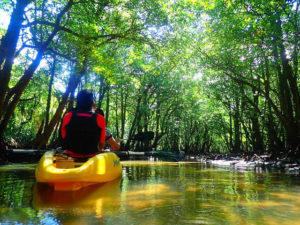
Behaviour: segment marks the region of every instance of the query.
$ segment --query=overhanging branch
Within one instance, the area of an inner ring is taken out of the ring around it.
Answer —
[[[24,25],[22,26],[26,27],[38,24],[41,25],[45,25],[50,26],[56,28],[60,31],[63,31],[72,35],[76,37],[81,38],[87,40],[98,40],[104,38],[108,39],[104,42],[108,42],[113,39],[119,38],[123,38],[127,37],[129,33],[134,32],[140,31],[142,29],[133,29],[131,28],[126,31],[123,33],[107,34],[103,35],[99,35],[91,36],[80,34],[66,27],[61,26],[57,26],[57,24],[52,22],[44,21],[37,20],[37,21],[32,22]]]

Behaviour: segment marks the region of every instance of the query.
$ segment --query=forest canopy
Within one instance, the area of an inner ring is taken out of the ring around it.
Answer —
[[[180,0],[176,1],[156,0],[0,0],[0,18],[7,18],[8,25],[0,27],[0,139],[2,152],[8,148],[55,148],[59,146],[59,128],[63,114],[75,106],[74,98],[81,89],[88,89],[94,92],[97,107],[104,109],[108,129],[122,140],[122,148],[126,150],[145,151],[153,150],[182,151],[199,154],[216,153],[263,153],[300,155],[300,126],[299,63],[299,0],[273,0],[267,1],[245,0]],[[154,131],[154,138],[143,142],[131,140],[136,133]]]

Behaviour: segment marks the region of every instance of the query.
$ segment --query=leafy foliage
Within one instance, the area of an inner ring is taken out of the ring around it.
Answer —
[[[45,44],[39,69],[34,74],[24,90],[5,131],[5,138],[14,139],[22,146],[34,139],[41,129],[46,133],[47,127],[43,125],[47,112],[52,119],[59,114],[64,96],[70,100],[62,106],[66,110],[73,105],[72,100],[77,91],[86,88],[93,90],[97,99],[97,105],[104,109],[110,130],[117,136],[122,138],[124,149],[149,150],[155,149],[181,151],[193,153],[224,152],[251,152],[260,153],[267,151],[278,154],[282,151],[299,154],[299,83],[298,79],[299,45],[299,1],[235,1],[231,0],[171,1],[118,1],[114,0],[98,1],[63,1],[41,0],[31,2],[24,14],[25,18],[18,41],[18,48],[22,51],[16,56],[9,82],[9,88],[13,89],[20,81],[25,71]],[[153,130],[155,136],[152,142],[145,143],[128,141],[135,133]],[[58,118],[55,122],[56,131],[51,128],[52,138],[47,137],[48,144],[55,144],[59,122]],[[73,73],[79,78],[79,84],[67,93],[65,86],[70,85]],[[54,56],[58,59],[54,72],[54,86],[50,86],[51,68]],[[0,5],[2,10],[12,11],[14,7],[7,2]],[[60,13],[70,3],[70,8],[60,17]],[[51,106],[49,112],[45,111],[47,104]],[[48,93],[44,90],[54,90]]]

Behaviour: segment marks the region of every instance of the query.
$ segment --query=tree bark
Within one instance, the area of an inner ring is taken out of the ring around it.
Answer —
[[[126,89],[126,93],[124,97],[124,90],[125,89],[121,88],[121,104],[120,102],[121,106],[121,139],[123,139],[124,138],[125,128],[126,115],[127,101],[127,91]]]
[[[109,84],[107,84],[107,87],[106,91],[107,89],[106,94],[107,92],[106,97],[106,114],[105,112],[106,125],[108,125],[109,119],[110,102],[110,89]]]
[[[10,80],[12,67],[15,55],[17,45],[23,20],[24,20],[23,16],[25,8],[30,2],[30,0],[18,0],[15,8],[12,13],[9,26],[5,35],[1,40],[0,51],[0,119],[3,114],[4,110],[4,104],[8,88],[8,85]]]
[[[266,124],[268,140],[268,147],[270,151],[270,152],[275,153],[279,151],[280,146],[282,146],[281,142],[278,137],[275,127],[273,114],[272,112],[272,108],[268,100],[266,103],[267,104],[266,108],[267,106],[266,115],[267,113],[266,120]],[[264,61],[265,73],[263,73],[264,81],[265,98],[268,99],[270,98],[270,75],[269,62],[266,56],[264,54]]]
[[[285,129],[286,135],[287,145],[287,149],[292,150],[296,150],[299,144],[299,132],[298,127],[299,127],[297,119],[294,117],[294,113],[292,99],[292,95],[294,104],[296,117],[297,117],[299,104],[299,94],[295,86],[291,68],[285,54],[285,49],[282,40],[283,37],[281,27],[281,21],[279,13],[277,11],[277,19],[272,21],[274,27],[273,44],[273,53],[276,65],[279,82],[280,104],[283,116],[284,116],[284,121],[283,125]],[[279,47],[279,52],[277,51]]]
[[[239,109],[240,101],[237,96],[236,98],[235,96],[235,105],[233,118],[234,128],[234,138],[233,153],[239,153],[241,150],[241,145],[240,128],[240,114]]]
[[[39,65],[43,55],[43,51],[39,51],[35,59],[29,67],[24,73],[24,74],[20,79],[13,89],[14,89],[14,93],[11,101],[6,108],[4,116],[0,124],[0,136],[3,136],[5,130],[9,121],[24,90],[25,89],[32,78],[33,74]]]
[[[253,147],[253,151],[256,153],[260,154],[264,152],[264,147],[263,138],[260,130],[259,121],[259,117],[258,112],[254,109],[253,115],[251,119],[252,125],[252,133]],[[254,103],[258,105],[258,95],[255,95],[254,93]]]
[[[118,91],[116,91],[115,96],[115,124],[116,132],[116,136],[119,137],[119,120],[118,116],[119,118],[118,113]]]
[[[140,107],[143,96],[145,91],[143,93],[138,96],[137,104],[136,107],[133,121],[132,121],[128,136],[129,138],[124,147],[125,147],[126,150],[129,150],[130,145],[131,141],[130,139],[132,138],[137,126],[137,122],[140,117]]]
[[[229,109],[229,145],[230,149],[229,150],[230,152],[233,151],[233,126],[232,121],[233,119],[232,120],[233,115],[232,117],[232,111],[230,107]]]
[[[53,58],[53,63],[51,69],[51,75],[49,84],[48,89],[47,103],[46,110],[46,114],[45,127],[47,127],[49,123],[50,106],[51,103],[52,89],[55,73],[56,61],[56,55],[54,55]]]
[[[98,105],[98,108],[101,109],[102,107],[102,101],[104,97],[105,93],[104,82],[104,77],[100,75],[100,79],[99,90]]]
[[[59,30],[59,25],[64,14],[70,9],[73,4],[73,0],[69,0],[68,3],[58,15],[55,22],[55,26],[51,33],[47,39],[38,50],[35,58],[31,64],[17,83],[8,94],[4,93],[5,96],[6,94],[6,99],[4,100],[9,105],[6,106],[2,105],[2,119],[0,122],[0,137],[2,137],[9,121],[17,105],[24,90],[27,86],[32,78],[35,71],[38,67],[46,49],[52,41],[55,36]],[[0,102],[3,101],[0,97]],[[3,109],[5,108],[5,114],[3,110]],[[9,103],[9,101],[12,97],[12,99]],[[0,84],[1,86],[1,81]]]
[[[53,131],[53,130],[61,117],[64,109],[67,103],[68,98],[70,94],[73,90],[75,90],[79,83],[81,78],[86,72],[86,64],[84,64],[83,68],[80,72],[79,74],[73,73],[71,73],[71,76],[67,87],[65,93],[64,93],[57,109],[54,115],[49,124],[45,129],[45,130],[42,135],[38,136],[33,142],[33,148],[44,148],[46,145]]]
[[[259,154],[261,154],[263,153],[265,148],[264,147],[263,137],[261,132],[260,129],[259,116],[260,112],[259,105],[259,101],[260,93],[253,88],[252,87],[253,101],[252,100],[253,104],[254,105],[253,112],[251,119],[252,125],[252,133],[253,147],[253,151]],[[261,84],[260,79],[256,78],[253,78],[258,84],[259,90],[261,86]],[[252,68],[250,68],[251,73],[252,77],[253,77]]]

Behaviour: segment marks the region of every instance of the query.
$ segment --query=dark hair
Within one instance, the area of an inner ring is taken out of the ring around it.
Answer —
[[[77,104],[76,108],[81,110],[85,110],[90,111],[92,109],[93,101],[94,101],[93,97],[93,93],[86,90],[81,90],[77,95]]]
[[[102,109],[98,108],[94,111],[97,113],[98,113],[104,117],[104,111]]]

